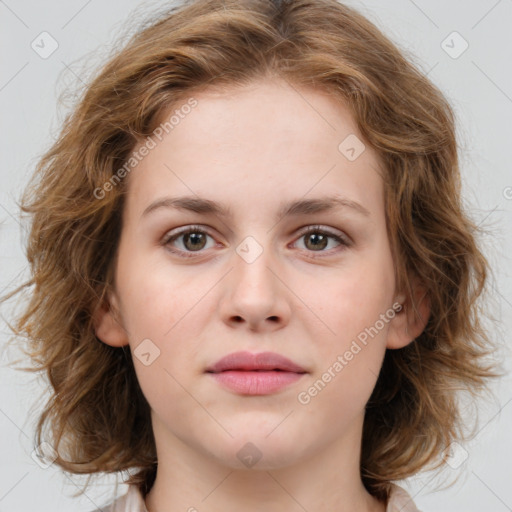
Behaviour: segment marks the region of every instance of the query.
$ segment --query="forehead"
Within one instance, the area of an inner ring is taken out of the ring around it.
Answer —
[[[173,116],[172,126],[130,175],[129,201],[136,202],[138,211],[158,194],[194,194],[231,204],[248,205],[247,201],[270,199],[271,195],[288,195],[292,198],[298,198],[311,192],[322,195],[335,192],[377,208],[381,206],[382,190],[379,161],[375,152],[368,144],[364,145],[355,120],[346,104],[324,91],[296,86],[281,80],[264,80],[242,87],[207,89],[194,93],[178,102],[161,117],[163,124]],[[357,146],[356,151],[365,150],[354,160],[350,160],[344,152],[347,140]],[[191,97],[196,101],[193,108],[180,109]]]
[[[189,114],[172,130],[176,148],[190,146],[207,150],[229,147],[231,151],[258,151],[260,158],[273,157],[277,150],[306,156],[312,149],[321,148],[336,155],[338,151],[336,141],[346,135],[358,132],[357,124],[349,109],[341,100],[323,90],[294,85],[282,79],[275,78],[256,81],[248,85],[221,89],[217,87],[201,91],[192,95],[198,103]],[[179,103],[167,112],[167,119],[179,107]],[[184,97],[180,103],[186,102]]]

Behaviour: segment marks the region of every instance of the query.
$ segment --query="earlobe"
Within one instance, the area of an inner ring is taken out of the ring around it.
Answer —
[[[113,296],[110,296],[108,302],[105,302],[98,308],[93,316],[93,321],[95,333],[100,340],[108,345],[116,347],[120,347],[129,344],[126,331],[116,313],[115,307],[115,300]]]
[[[404,347],[413,341],[422,333],[426,326],[430,315],[431,308],[427,290],[416,282],[414,284],[414,304],[409,300],[405,300],[406,295],[402,294],[397,297],[397,301],[402,305],[402,309],[396,314],[390,323],[386,347],[390,349],[398,349]]]

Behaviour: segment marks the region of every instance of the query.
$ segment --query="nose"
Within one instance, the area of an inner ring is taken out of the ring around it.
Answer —
[[[286,283],[286,279],[280,266],[267,250],[263,251],[254,261],[246,260],[238,254],[234,254],[234,267],[224,282],[225,289],[220,304],[219,310],[223,321],[231,327],[246,329],[253,331],[269,332],[280,329],[289,323],[291,312],[290,298],[292,294]]]

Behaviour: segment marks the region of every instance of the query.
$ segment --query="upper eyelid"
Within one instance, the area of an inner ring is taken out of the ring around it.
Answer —
[[[336,238],[340,239],[342,243],[348,246],[352,243],[352,239],[344,232],[337,230],[334,232],[334,228],[327,227],[322,225],[313,224],[302,227],[298,230],[299,232],[295,241],[299,239],[310,232],[322,231],[323,232],[332,238]],[[163,243],[167,243],[189,232],[193,232],[195,231],[202,232],[215,239],[215,236],[210,232],[211,228],[201,225],[187,225],[185,226],[179,227],[166,233],[163,238]],[[171,234],[169,233],[178,229],[175,233]]]

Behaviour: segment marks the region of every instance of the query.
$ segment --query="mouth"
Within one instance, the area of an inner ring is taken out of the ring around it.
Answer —
[[[207,372],[217,373],[225,371],[281,371],[297,373],[308,373],[305,369],[298,364],[286,357],[276,353],[270,352],[265,352],[254,354],[247,351],[243,351],[230,354],[222,358],[214,364],[206,369]]]
[[[255,354],[248,352],[236,352],[224,357],[208,368],[206,373],[211,375],[216,381],[224,387],[239,394],[250,395],[265,395],[277,392],[302,378],[308,372],[298,364],[279,354],[270,352],[266,352]]]
[[[220,372],[207,372],[220,384],[226,388],[238,394],[247,395],[267,395],[277,392],[302,378],[305,373],[299,373],[286,371],[277,369],[271,370],[258,370],[227,370]]]

